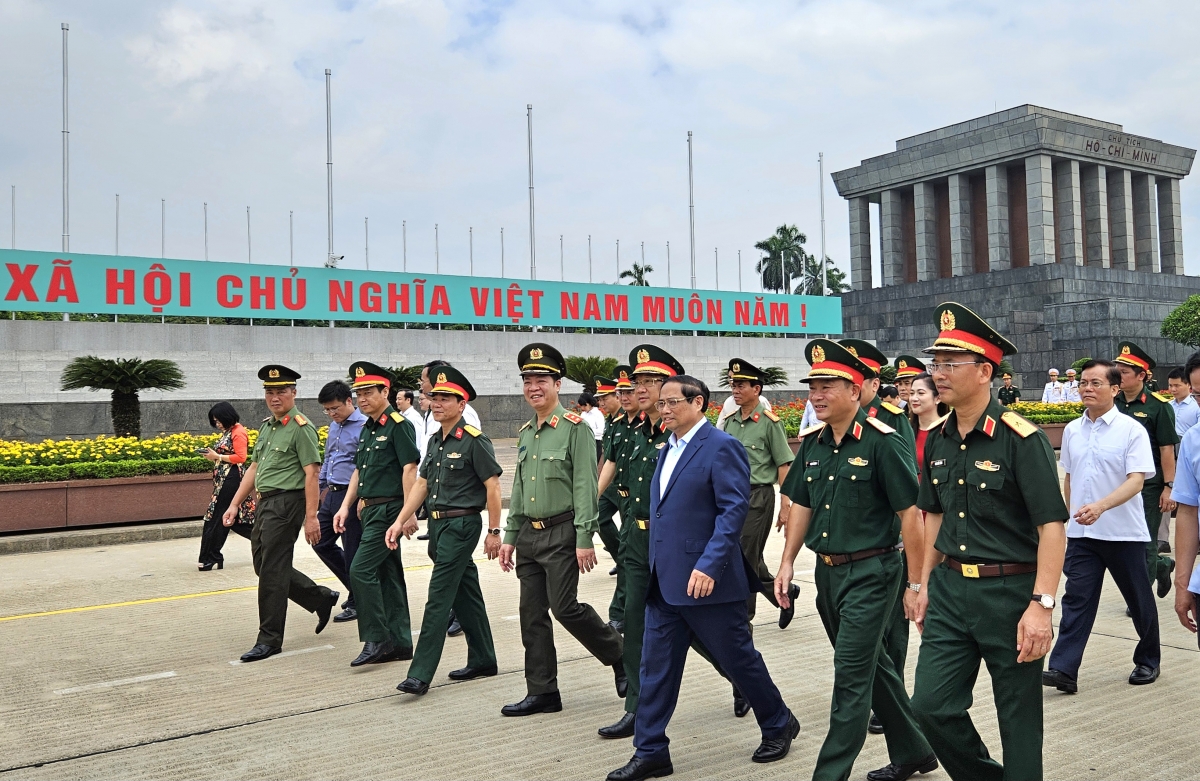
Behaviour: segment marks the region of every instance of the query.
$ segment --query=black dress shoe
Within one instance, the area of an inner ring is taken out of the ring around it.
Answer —
[[[784,734],[780,737],[769,739],[764,738],[752,756],[752,761],[758,763],[769,763],[783,759],[789,753],[791,744],[800,731],[800,725],[798,720],[793,714],[789,714],[789,720]]]
[[[426,694],[429,689],[429,683],[421,681],[412,677],[408,677],[396,687],[398,691],[419,696]]]
[[[800,593],[799,585],[791,584],[789,588],[789,607],[785,609],[781,609],[778,623],[779,629],[786,629],[793,619],[796,605],[796,601]]]
[[[256,644],[252,649],[241,656],[239,661],[246,663],[262,660],[281,652],[281,647],[274,647],[264,644]]]
[[[501,715],[516,717],[547,713],[553,713],[562,711],[561,697],[558,691],[546,694],[529,695],[520,702],[506,705],[501,710]]]
[[[673,767],[669,758],[657,759],[645,759],[635,755],[625,766],[609,773],[605,781],[641,781],[642,779],[664,777],[673,774]]]
[[[391,641],[377,642],[367,641],[364,645],[363,650],[357,658],[351,662],[352,668],[368,664],[374,664],[402,660],[412,660],[412,648],[398,648]]]
[[[1150,667],[1146,665],[1136,665],[1128,680],[1131,685],[1144,685],[1153,683],[1158,679],[1160,672],[1160,668],[1156,667]]]
[[[452,619],[447,630],[447,636],[452,637],[456,637],[461,636],[464,632],[462,625],[452,613]]]
[[[1042,685],[1048,687],[1053,687],[1060,691],[1073,694],[1078,692],[1077,680],[1072,678],[1064,672],[1052,669],[1048,669],[1042,672]]]
[[[429,535],[427,531],[426,533],[419,534],[415,539],[420,540],[424,541],[429,539]]]
[[[938,761],[933,754],[918,762],[907,764],[898,764],[892,763],[882,768],[867,773],[868,781],[905,781],[914,775],[932,772],[938,768]]]
[[[733,704],[735,717],[739,718],[743,718],[750,712],[751,708],[749,703],[742,695],[735,685],[733,691]]]
[[[623,620],[610,620],[607,624],[619,633],[624,634],[625,623]]]
[[[617,696],[622,699],[626,698],[628,691],[628,683],[624,667],[623,661],[619,661],[612,665]]]
[[[883,734],[885,730],[881,722],[872,711],[868,725],[868,734]]]
[[[1157,540],[1157,550],[1159,554],[1167,554],[1171,553],[1171,547],[1168,541],[1162,540]]]
[[[337,605],[340,594],[336,591],[331,591],[327,603],[318,608],[316,612],[318,618],[318,622],[315,633],[320,634],[329,622],[333,608]]]
[[[618,573],[618,568],[614,566],[614,567],[610,569],[609,574],[611,576],[616,576]]]
[[[1174,559],[1168,559],[1169,565],[1165,571],[1159,571],[1156,576],[1157,584],[1157,588],[1156,593],[1159,598],[1164,598],[1170,591],[1172,584],[1172,575],[1176,566]]]
[[[335,616],[331,619],[336,623],[353,621],[357,619],[357,612],[355,608],[347,608]]]
[[[619,721],[611,725],[598,729],[599,736],[603,738],[615,739],[632,737],[635,729],[635,713],[626,712]]]
[[[1132,612],[1131,608],[1127,606],[1125,610],[1125,613],[1126,617],[1132,617]]]
[[[494,664],[489,666],[473,667],[469,666],[448,672],[448,677],[453,680],[464,681],[482,677],[487,677],[496,676],[498,672],[497,666]]]
[[[348,600],[342,602],[340,606],[341,609],[344,610],[350,607],[351,605],[350,599],[346,599]]]

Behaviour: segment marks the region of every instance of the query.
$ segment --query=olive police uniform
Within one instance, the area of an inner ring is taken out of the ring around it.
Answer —
[[[426,683],[431,682],[443,652],[446,635],[445,628],[452,610],[463,628],[468,650],[466,667],[486,668],[496,666],[496,654],[477,569],[473,556],[483,532],[482,512],[488,502],[485,481],[502,473],[489,438],[476,427],[465,424],[460,418],[444,437],[440,428],[429,437],[425,458],[420,467],[420,475],[427,483],[426,505],[429,517],[429,555],[434,564],[430,579],[420,635],[408,676]],[[461,372],[448,366],[435,367],[436,379],[430,392],[454,394],[469,402],[476,398],[475,390]]]
[[[604,493],[600,495],[598,502],[598,532],[605,549],[614,560],[617,582],[609,607],[609,621],[623,624],[624,584],[624,572],[621,543],[622,532],[613,519],[620,510],[618,493],[614,484],[610,484]],[[594,376],[597,398],[615,393],[616,381],[610,378]],[[606,458],[606,447],[615,416],[605,416],[605,431],[600,443],[601,458]]]
[[[1041,682],[1042,660],[1018,663],[1015,643],[1018,624],[1029,605],[1035,587],[1040,525],[1066,520],[1068,513],[1060,491],[1056,459],[1044,432],[993,400],[965,438],[959,435],[956,413],[951,413],[941,428],[932,429],[925,444],[918,508],[943,517],[934,547],[948,558],[928,575],[928,603],[912,701],[920,727],[952,779],[1041,779],[1043,720]],[[983,355],[994,365],[1017,349],[969,309],[949,302],[935,310],[941,332],[928,352],[951,351]],[[981,659],[988,665],[999,722],[1004,765],[991,758],[968,714]]]
[[[1159,597],[1164,597],[1169,590],[1175,563],[1172,558],[1159,554],[1157,547],[1158,531],[1162,521],[1162,513],[1159,502],[1165,486],[1160,447],[1175,445],[1182,441],[1176,432],[1174,410],[1170,403],[1162,400],[1149,389],[1149,383],[1145,383],[1142,390],[1130,402],[1123,391],[1117,394],[1115,404],[1122,413],[1133,417],[1144,426],[1149,436],[1154,460],[1155,475],[1145,480],[1141,494],[1150,540],[1147,544],[1147,559],[1148,575],[1152,583],[1159,580]],[[1152,358],[1132,342],[1121,342],[1118,346],[1119,353],[1115,361],[1131,366],[1140,371],[1150,371],[1157,365]]]
[[[359,502],[363,537],[349,572],[358,609],[359,639],[365,643],[392,643],[397,652],[397,658],[409,658],[413,645],[406,585],[400,548],[389,550],[385,542],[386,531],[402,509],[404,501],[403,473],[405,465],[417,463],[419,459],[413,424],[389,405],[379,416],[366,422],[361,433],[356,458],[356,495]],[[361,362],[350,367],[355,389],[374,385],[390,388],[391,376],[379,367]]]
[[[1014,387],[1002,387],[998,389],[997,395],[1001,404],[1005,406],[1010,406],[1019,401],[1021,397],[1019,388]],[[1012,375],[1008,373],[1004,373],[1001,379],[1011,379]]]
[[[251,535],[251,551],[255,573],[259,577],[258,598],[260,626],[257,644],[281,649],[283,641],[288,599],[310,612],[317,612],[336,600],[336,593],[323,586],[319,586],[292,566],[294,546],[305,521],[306,507],[304,466],[321,462],[321,452],[316,427],[303,415],[293,409],[277,419],[273,416],[263,421],[249,461],[256,466],[254,488],[258,495],[255,523]],[[267,365],[257,373],[265,388],[294,386],[301,375],[284,366]]]
[[[622,409],[608,419],[602,449],[604,460],[613,462],[616,471],[609,486],[600,498],[601,518],[606,510],[606,502],[611,501],[621,516],[622,523],[618,531],[618,543],[621,553],[621,561],[618,565],[618,583],[609,610],[610,620],[624,622],[624,607],[626,590],[624,564],[624,548],[629,529],[627,501],[629,490],[624,473],[625,465],[622,455],[631,428],[639,417],[639,413],[628,414]],[[632,389],[631,365],[618,365],[615,369],[615,392]]]
[[[578,414],[566,411],[560,403],[539,426],[537,415],[519,429],[517,459],[504,543],[516,546],[516,573],[520,582],[520,618],[525,657],[525,674],[529,696],[558,692],[556,652],[550,613],[589,651],[605,665],[620,665],[623,639],[616,629],[604,622],[591,606],[577,601],[579,572],[575,549],[592,549],[598,514],[598,481],[594,434]],[[544,374],[561,378],[566,364],[559,352],[548,345],[536,343],[522,349],[517,360],[521,374]]]
[[[779,418],[761,401],[749,416],[739,409],[725,419],[723,430],[738,439],[745,448],[749,459],[751,487],[748,510],[740,541],[744,555],[763,585],[761,592],[775,604],[773,583],[775,578],[767,566],[764,557],[764,550],[774,524],[776,499],[774,486],[779,481],[779,467],[792,464],[794,456],[787,442],[786,432]],[[728,366],[730,382],[740,380],[763,383],[763,371],[742,359],[736,358],[730,361]],[[747,603],[748,619],[752,621],[756,614],[757,593],[753,593]]]
[[[882,646],[883,633],[905,580],[904,562],[897,550],[900,531],[897,513],[915,505],[918,489],[916,477],[908,467],[907,447],[897,430],[860,410],[840,441],[835,441],[832,428],[822,422],[804,432],[796,462],[786,480],[782,492],[813,513],[803,543],[817,555],[815,576],[817,608],[834,650],[834,681],[829,730],[818,755],[813,779],[847,779],[864,742],[872,708],[884,725],[891,763],[913,766],[932,759],[933,752],[917,726],[904,684]],[[806,381],[837,376],[857,383],[874,372],[835,342],[815,338],[806,349],[812,369]]]

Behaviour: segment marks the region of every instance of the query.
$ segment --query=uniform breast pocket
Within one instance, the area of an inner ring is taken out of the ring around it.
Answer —
[[[571,482],[570,463],[567,457],[567,450],[562,450],[551,450],[545,451],[538,457],[542,462],[542,470],[547,480],[557,480]]]
[[[858,467],[851,465],[846,465],[841,467],[838,474],[839,480],[839,487],[838,494],[835,498],[837,502],[848,507],[857,507],[869,505],[872,470],[868,467]]]
[[[1004,495],[1003,491],[1005,483],[1004,475],[998,472],[972,471],[967,474],[966,481],[970,489],[968,493],[968,506],[973,516],[983,519],[998,519],[1004,514]]]

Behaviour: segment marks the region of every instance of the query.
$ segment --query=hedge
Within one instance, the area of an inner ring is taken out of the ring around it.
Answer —
[[[159,475],[198,473],[210,472],[213,467],[211,462],[201,457],[183,457],[177,458],[150,460],[104,461],[99,462],[36,466],[0,466],[0,484],[15,484],[92,479],[102,479]]]

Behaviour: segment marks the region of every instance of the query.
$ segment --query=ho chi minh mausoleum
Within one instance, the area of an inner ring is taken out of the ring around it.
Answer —
[[[1159,336],[1160,321],[1181,301],[1200,292],[1200,279],[1184,275],[1179,181],[1190,172],[1195,150],[1124,132],[1121,125],[1026,105],[896,141],[896,150],[833,174],[836,188],[849,202],[852,291],[842,296],[845,335],[875,340],[885,353],[913,352],[930,344],[935,332],[930,312],[939,301],[954,300],[974,309],[1012,339],[1021,352],[1012,359],[1020,388],[1041,388],[1048,367],[1064,369],[1081,356],[1113,358],[1117,341],[1129,338],[1146,348],[1164,367],[1182,364],[1190,350]],[[871,237],[871,208],[878,208],[879,237]],[[876,257],[882,274],[873,277]]]

